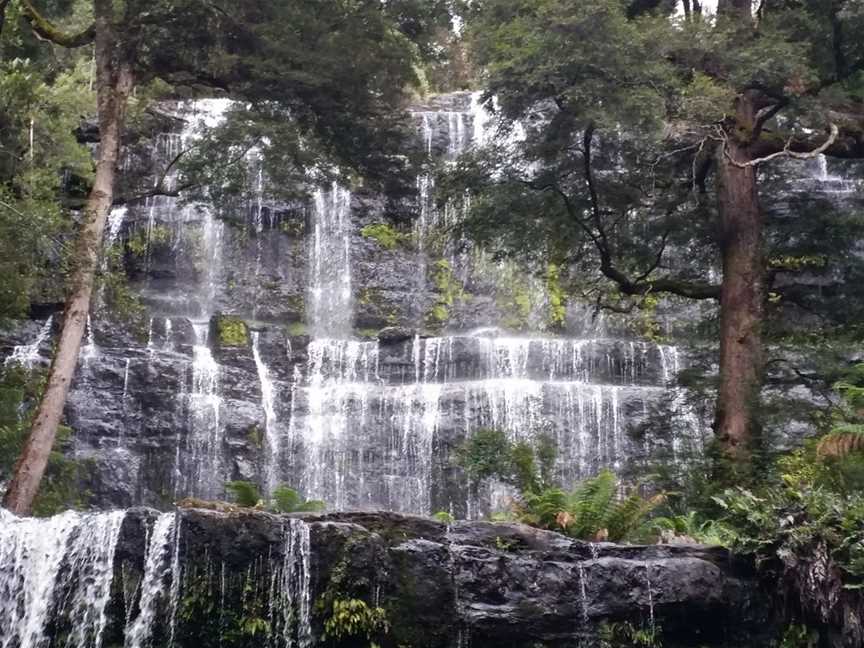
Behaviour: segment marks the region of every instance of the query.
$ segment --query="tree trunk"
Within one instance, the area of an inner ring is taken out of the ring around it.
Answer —
[[[727,457],[737,462],[747,462],[757,426],[756,416],[764,369],[762,337],[765,297],[765,284],[763,256],[763,218],[759,203],[755,166],[738,166],[734,162],[743,163],[751,159],[747,143],[736,141],[734,134],[719,152],[718,200],[720,217],[723,278],[721,290],[720,379],[714,430],[716,438]],[[753,104],[745,95],[739,101],[736,124],[739,134],[751,133],[755,121]]]
[[[4,506],[18,515],[29,514],[46,467],[63,413],[68,392],[77,364],[81,343],[85,330],[102,245],[105,223],[112,204],[115,176],[120,147],[122,128],[129,96],[133,86],[133,77],[130,65],[123,61],[113,34],[110,0],[95,0],[96,28],[95,51],[97,71],[97,97],[100,132],[100,145],[94,184],[88,198],[74,249],[62,329],[45,390],[42,396],[25,445],[4,498]]]

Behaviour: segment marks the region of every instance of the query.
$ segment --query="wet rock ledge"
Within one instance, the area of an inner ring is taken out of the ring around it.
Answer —
[[[344,513],[290,517],[246,510],[231,512],[191,509],[179,510],[179,534],[166,544],[161,568],[152,548],[148,557],[147,544],[159,512],[134,508],[125,516],[115,556],[114,594],[109,604],[104,646],[121,645],[128,620],[139,614],[142,584],[160,582],[162,593],[147,603],[155,620],[149,639],[150,645],[208,646],[370,646],[366,636],[334,638],[333,626],[325,639],[325,625],[340,601],[364,601],[362,615],[385,614],[388,629],[372,636],[381,648],[522,647],[590,645],[601,623],[631,622],[636,627],[661,626],[665,646],[755,646],[768,617],[752,572],[721,549],[692,546],[626,546],[577,542],[558,534],[509,523],[458,522],[448,526],[431,520],[389,513]]]

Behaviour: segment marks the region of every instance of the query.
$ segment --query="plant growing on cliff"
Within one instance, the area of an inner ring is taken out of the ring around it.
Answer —
[[[361,235],[365,238],[374,240],[384,249],[390,251],[395,250],[398,246],[407,244],[408,238],[406,235],[399,232],[391,225],[386,223],[376,223],[365,226],[361,229]]]
[[[325,638],[338,641],[351,640],[354,646],[358,640],[366,640],[371,648],[377,645],[374,640],[389,634],[389,623],[386,611],[382,608],[369,606],[365,601],[358,599],[342,599],[338,598],[333,601],[329,616],[324,622]]]
[[[285,485],[281,485],[273,490],[273,499],[271,503],[271,509],[278,513],[311,512],[323,511],[326,507],[325,502],[318,500],[307,500],[297,491]]]
[[[601,624],[598,634],[600,648],[663,648],[662,629],[656,626],[640,627],[628,622]]]
[[[598,476],[584,481],[569,493],[556,488],[550,488],[537,493],[524,494],[522,504],[517,510],[522,521],[537,527],[560,531],[575,538],[619,542],[644,532],[647,518],[654,510],[665,502],[665,495],[659,494],[645,499],[635,488],[625,495],[620,495],[621,486],[612,471],[602,471]]]
[[[495,478],[515,487],[524,493],[540,491],[552,485],[554,478],[554,466],[557,453],[554,443],[550,438],[543,436],[538,437],[533,444],[526,441],[512,442],[503,430],[485,428],[477,431],[457,448],[454,454],[454,460],[475,484],[491,478]]]
[[[257,486],[250,481],[231,481],[225,484],[226,490],[233,495],[235,503],[239,506],[247,508],[253,508],[264,504],[259,490]]]
[[[841,406],[835,416],[835,423],[831,431],[820,440],[817,451],[824,456],[835,457],[843,457],[852,453],[864,452],[864,364],[858,364],[850,371],[844,379],[835,384],[835,389],[842,397]]]
[[[557,451],[551,439],[542,436],[533,443],[511,441],[503,431],[483,428],[456,449],[455,460],[474,484],[491,479],[497,479],[520,490],[519,499],[512,504],[512,513],[518,520],[536,527],[558,531],[579,539],[620,541],[646,531],[645,524],[649,515],[666,500],[663,494],[644,499],[636,487],[622,497],[622,488],[614,474],[607,470],[583,482],[569,493],[556,486],[554,468]]]

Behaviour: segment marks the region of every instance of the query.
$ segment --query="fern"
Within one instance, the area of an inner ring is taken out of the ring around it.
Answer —
[[[856,452],[864,452],[864,424],[852,423],[844,423],[836,426],[818,442],[817,451],[821,456],[838,458],[847,456]]]
[[[309,512],[317,512],[325,509],[326,505],[323,501],[315,500],[305,500],[299,492],[282,484],[274,490],[272,506],[273,510],[280,513]]]
[[[824,457],[842,458],[854,453],[864,452],[864,405],[864,364],[858,364],[850,372],[846,380],[837,382],[834,386],[835,390],[840,393],[843,399],[843,405],[841,409],[840,420],[818,443],[817,452]]]
[[[547,489],[539,493],[526,493],[519,514],[520,521],[538,527],[559,530],[573,537],[589,540],[605,539],[618,542],[630,536],[643,525],[649,514],[666,500],[664,495],[658,495],[647,500],[635,492],[622,498],[618,497],[619,485],[616,477],[611,471],[603,471],[594,478],[585,481],[570,493],[557,489]]]
[[[261,495],[256,485],[247,481],[231,481],[226,484],[226,488],[233,496],[235,503],[239,506],[249,508],[257,506],[261,500]]]

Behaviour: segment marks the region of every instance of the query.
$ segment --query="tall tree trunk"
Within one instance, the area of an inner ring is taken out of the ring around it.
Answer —
[[[114,37],[110,0],[95,0],[96,20],[95,52],[97,71],[97,95],[100,142],[95,179],[87,201],[74,250],[62,329],[45,390],[42,396],[25,445],[4,498],[4,507],[20,515],[29,514],[46,467],[63,413],[68,392],[77,365],[80,348],[86,325],[107,216],[111,208],[125,112],[133,85],[133,76],[130,65],[125,61]]]
[[[733,133],[727,144],[718,152],[718,196],[721,230],[721,247],[723,270],[721,297],[720,383],[716,410],[715,435],[727,457],[737,462],[746,462],[757,427],[756,416],[764,369],[762,338],[765,297],[765,279],[763,256],[763,217],[759,203],[755,166],[738,166],[751,160],[747,141],[738,141]],[[746,140],[755,123],[755,111],[750,99],[744,95],[739,98],[736,119],[736,131]]]

